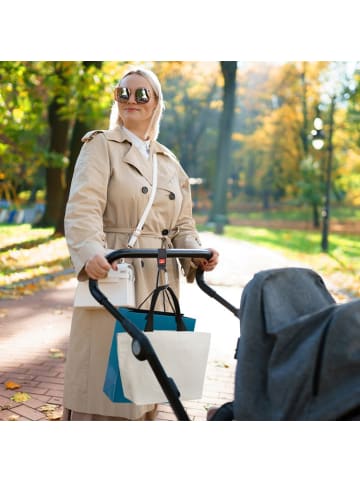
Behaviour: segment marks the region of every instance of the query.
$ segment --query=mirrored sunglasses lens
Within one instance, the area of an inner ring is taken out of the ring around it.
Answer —
[[[128,89],[124,87],[120,87],[118,90],[118,100],[121,102],[126,102],[128,99],[129,101],[130,93]]]
[[[146,103],[150,100],[149,97],[147,90],[144,88],[138,88],[140,89],[136,89],[135,95],[135,99],[137,103]]]

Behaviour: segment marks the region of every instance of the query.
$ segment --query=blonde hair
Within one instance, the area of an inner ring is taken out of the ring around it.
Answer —
[[[145,78],[150,84],[155,94],[157,100],[157,104],[150,121],[146,136],[152,141],[156,140],[159,134],[161,116],[165,108],[164,104],[162,91],[160,82],[156,74],[149,70],[140,67],[136,67],[127,71],[119,81],[116,87],[118,87],[124,78],[130,75],[136,74]],[[111,111],[109,128],[111,129],[119,125],[123,125],[123,122],[119,114],[118,105],[117,101],[114,101]]]

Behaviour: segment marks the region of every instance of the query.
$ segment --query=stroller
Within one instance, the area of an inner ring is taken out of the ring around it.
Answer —
[[[198,269],[196,275],[197,284],[205,293],[220,303],[240,320],[241,333],[235,350],[236,366],[234,400],[218,408],[207,420],[214,421],[247,420],[360,420],[360,299],[341,304],[336,303],[318,274],[307,268],[281,268],[259,271],[245,287],[240,300],[240,308],[236,308],[206,284],[202,270]],[[154,350],[144,332],[140,331],[111,304],[99,289],[96,280],[89,280],[90,293],[118,320],[133,339],[133,353],[136,358],[148,361],[178,420],[189,421],[188,416],[180,400],[180,394],[173,380],[167,376]],[[159,250],[122,249],[106,255],[109,262],[128,257],[157,258]],[[209,250],[190,250],[168,249],[167,257],[183,258],[187,257],[210,258]]]

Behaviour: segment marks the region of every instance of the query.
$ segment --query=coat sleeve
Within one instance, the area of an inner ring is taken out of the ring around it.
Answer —
[[[103,230],[103,214],[106,206],[108,181],[110,174],[110,163],[106,139],[104,135],[98,134],[86,141],[81,150],[75,166],[74,172],[64,218],[65,236],[74,268],[79,280],[88,278],[83,269],[86,262],[90,257],[96,254],[107,254],[105,234]]]
[[[195,221],[192,214],[192,202],[190,182],[188,177],[181,169],[180,174],[180,179],[182,195],[182,204],[180,213],[176,224],[178,231],[177,235],[173,239],[173,244],[175,248],[182,249],[198,249],[201,247],[201,243],[199,235],[196,229]],[[194,282],[197,266],[188,258],[184,258],[180,260],[182,268],[188,282]]]

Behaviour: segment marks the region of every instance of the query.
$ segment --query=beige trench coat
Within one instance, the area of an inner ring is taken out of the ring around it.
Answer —
[[[129,237],[135,228],[146,206],[150,193],[152,181],[152,166],[150,161],[144,161],[136,147],[132,145],[121,126],[107,131],[93,131],[87,134],[76,164],[65,215],[65,233],[71,257],[78,279],[87,279],[84,269],[85,262],[96,253],[107,254],[109,250],[126,248]],[[131,404],[111,403],[102,390],[115,319],[102,307],[95,310],[74,308],[65,373],[64,407],[76,411],[113,417],[136,419],[153,409],[154,405],[138,406]],[[189,179],[171,152],[157,142],[155,148],[158,160],[158,186],[155,200],[135,248],[147,248],[152,249],[162,247],[186,249],[198,249],[201,245],[192,216],[192,206]],[[155,259],[134,259],[127,260],[134,265],[136,281],[136,304],[140,304],[154,288],[157,274]],[[178,293],[179,288],[179,261],[171,257],[167,262],[170,286]],[[188,258],[181,261],[183,271],[189,281],[193,281],[195,269]]]

